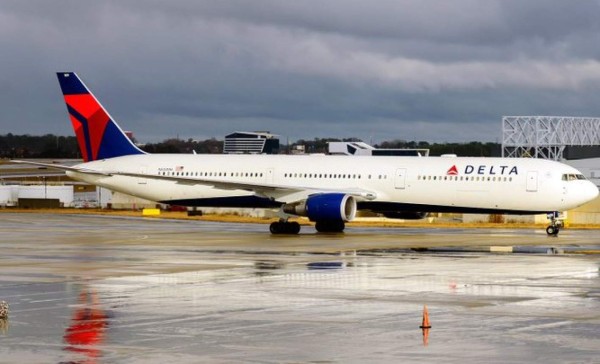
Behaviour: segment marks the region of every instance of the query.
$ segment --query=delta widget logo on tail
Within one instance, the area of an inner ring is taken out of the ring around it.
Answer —
[[[69,72],[57,73],[57,74],[68,112],[83,158],[84,162],[135,154],[145,154],[134,145],[85,86],[75,73]]]
[[[110,119],[106,113],[97,102],[91,94],[78,94],[74,95],[63,95],[66,102],[70,118],[79,144],[82,145],[83,159],[86,161],[98,159],[98,156],[107,125]]]

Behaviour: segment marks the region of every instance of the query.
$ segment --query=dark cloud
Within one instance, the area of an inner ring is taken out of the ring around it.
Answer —
[[[224,135],[234,130],[268,130],[290,138],[335,137],[358,137],[376,142],[388,139],[413,139],[437,141],[498,140],[502,114],[559,114],[600,116],[600,107],[595,96],[600,87],[599,22],[596,17],[600,9],[599,1],[501,1],[459,0],[450,2],[381,0],[376,2],[349,0],[287,2],[277,1],[189,1],[115,1],[93,2],[67,1],[4,1],[0,3],[0,46],[3,54],[0,81],[3,86],[0,101],[0,133],[71,134],[54,73],[58,71],[76,71],[125,129],[133,130],[141,141],[153,141],[175,136],[198,138]]]

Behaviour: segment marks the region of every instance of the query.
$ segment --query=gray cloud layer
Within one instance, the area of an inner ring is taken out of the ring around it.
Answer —
[[[72,1],[4,1],[0,3],[0,45],[2,52],[0,114],[0,133],[71,134],[54,71],[76,71],[124,128],[133,131],[141,141],[153,141],[175,136],[201,138],[224,135],[234,130],[270,130],[292,140],[317,136],[358,137],[376,142],[398,138],[436,141],[499,140],[501,115],[526,114],[600,116],[600,107],[596,95],[600,87],[600,3],[596,1],[486,1],[476,0],[438,1],[429,0],[368,2],[355,0],[305,1],[112,1],[94,2]]]

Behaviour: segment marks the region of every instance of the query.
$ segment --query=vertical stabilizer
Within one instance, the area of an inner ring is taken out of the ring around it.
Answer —
[[[85,162],[135,154],[144,154],[125,134],[74,72],[62,72],[57,74],[72,125],[77,138],[81,154]]]

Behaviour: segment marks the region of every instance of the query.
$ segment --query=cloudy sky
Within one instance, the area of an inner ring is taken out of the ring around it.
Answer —
[[[319,137],[358,137],[374,143],[395,139],[437,141],[500,141],[502,115],[555,115],[600,116],[600,1],[474,0],[373,0],[283,1],[279,0],[101,1],[52,1],[4,0],[0,2],[0,133],[72,135],[55,71],[76,71],[123,128],[134,132],[140,142],[159,141],[169,137],[198,138],[221,137],[235,130],[268,130],[291,140]]]

